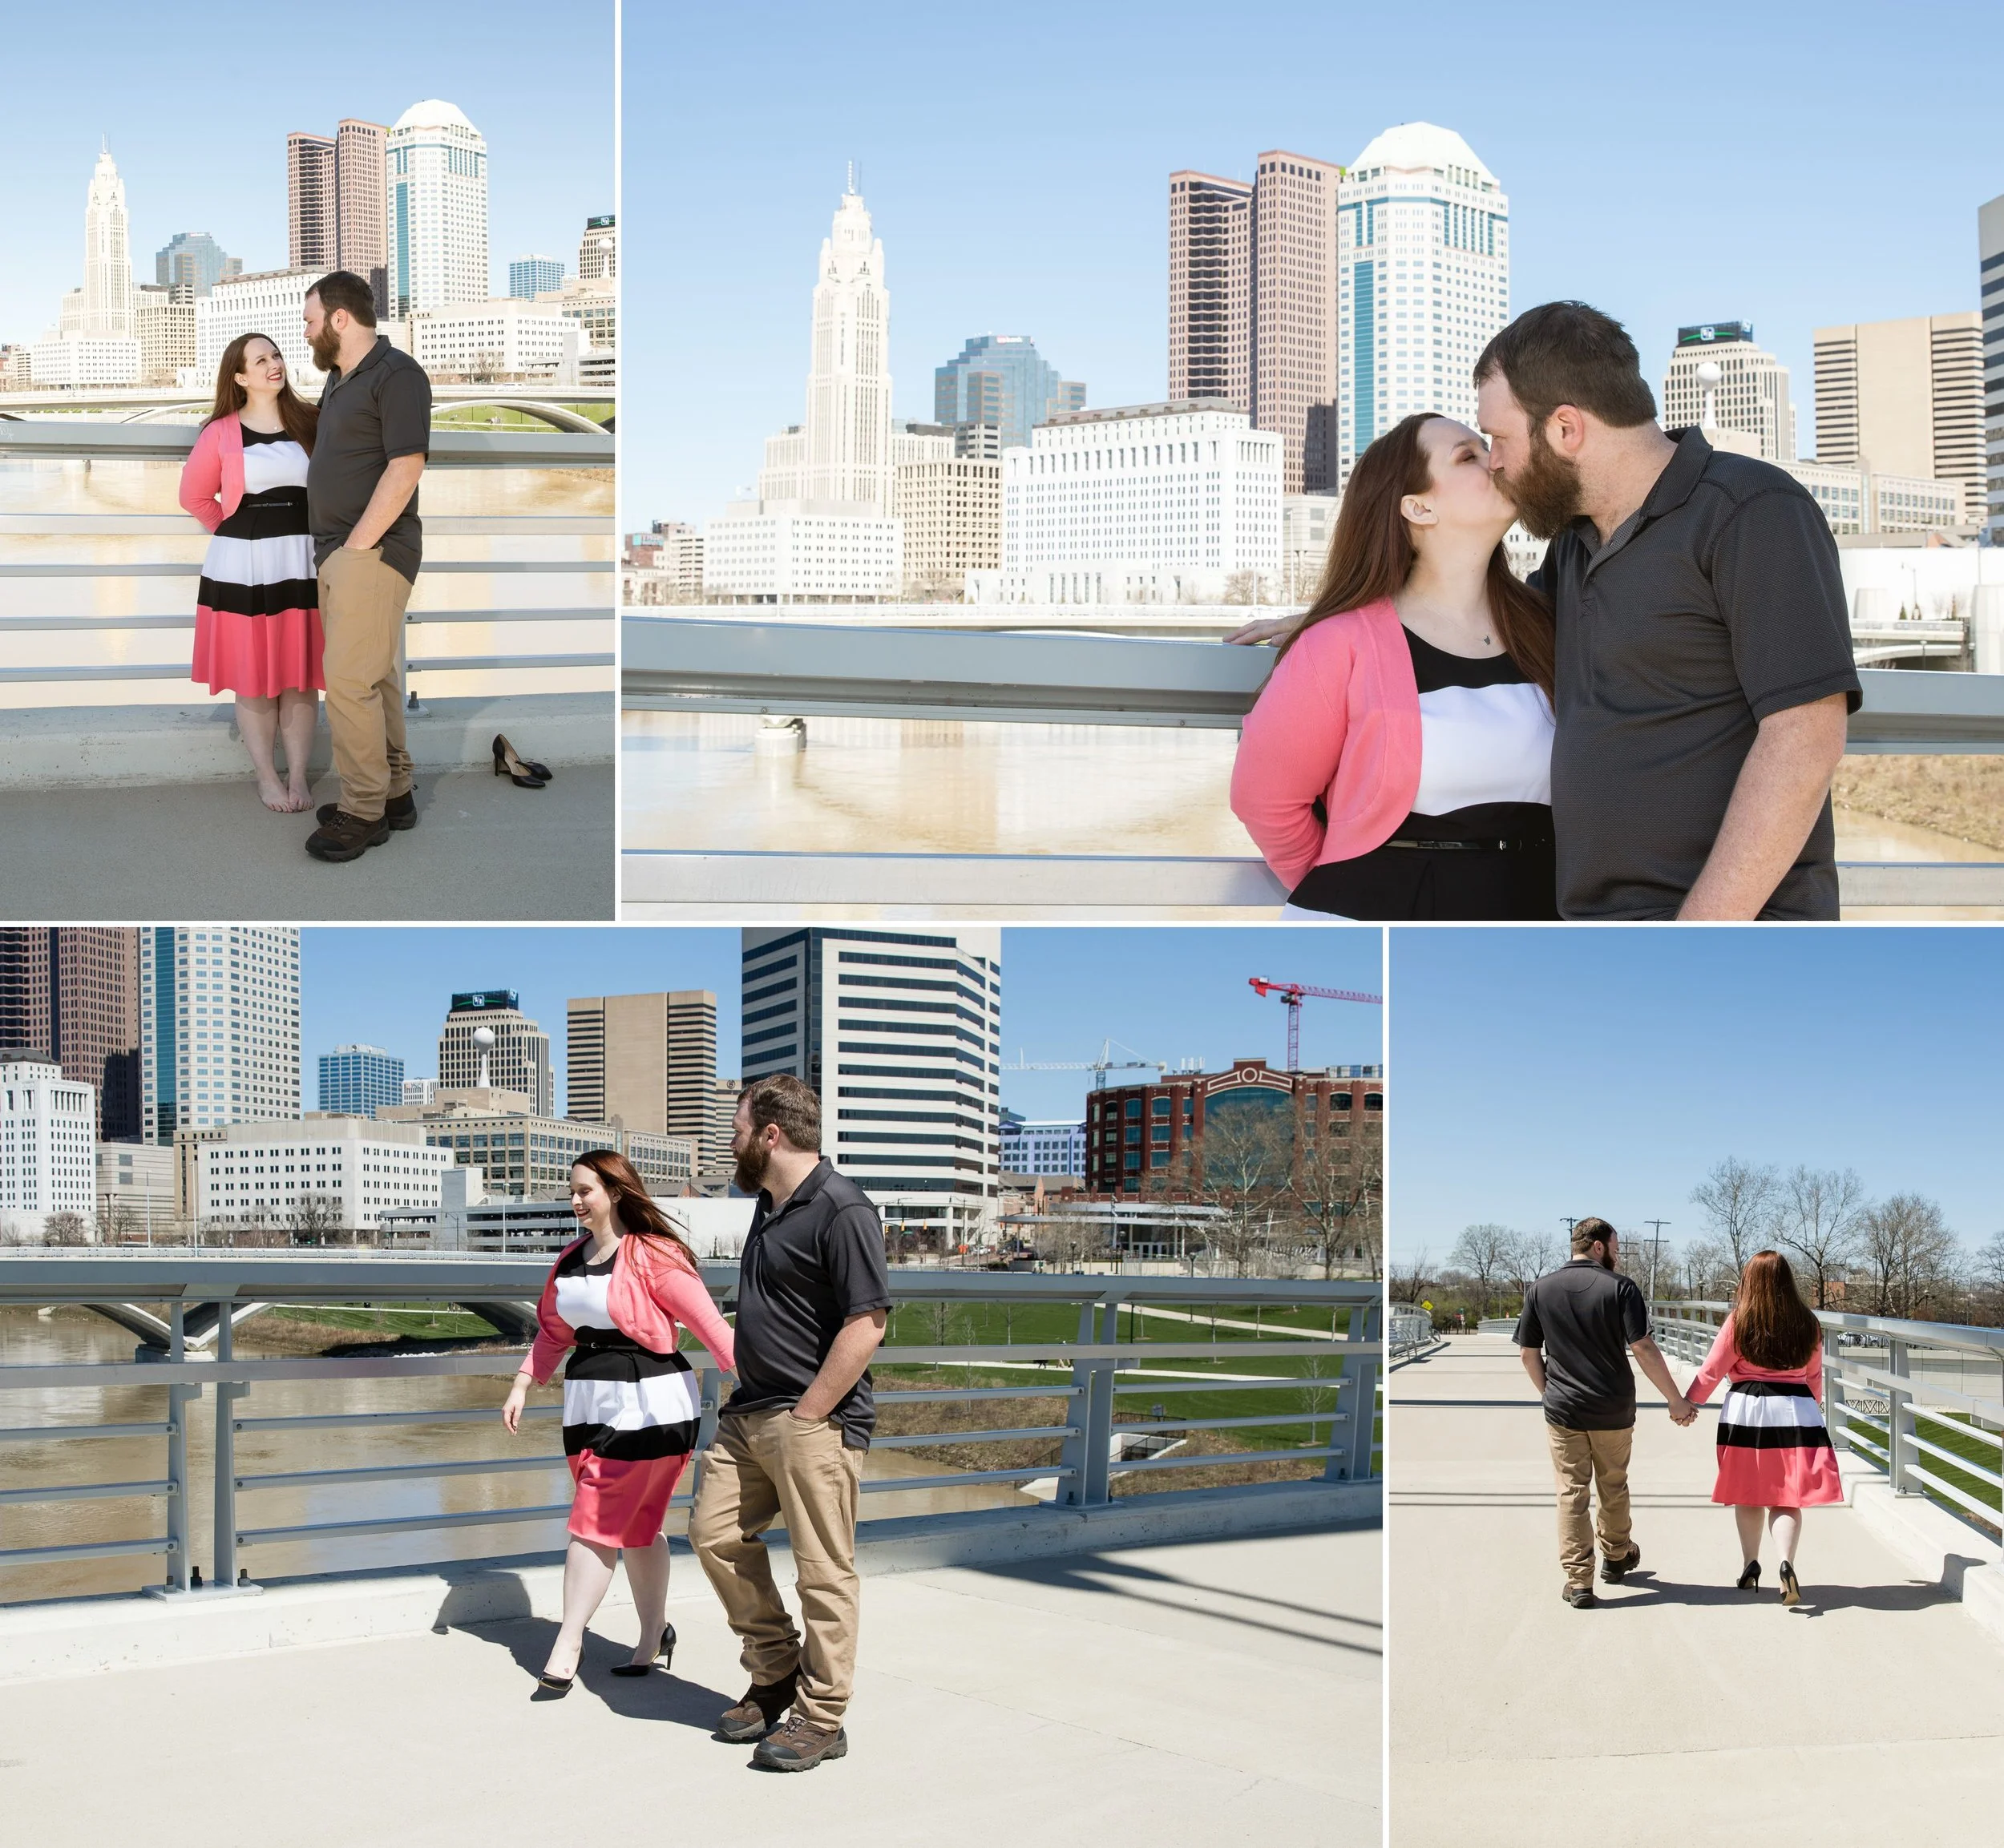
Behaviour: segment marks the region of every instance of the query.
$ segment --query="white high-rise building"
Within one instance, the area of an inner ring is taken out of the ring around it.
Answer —
[[[96,1093],[91,1085],[66,1079],[59,1064],[38,1055],[14,1051],[0,1057],[0,1231],[31,1240],[45,1237],[50,1217],[61,1212],[77,1215],[87,1231],[95,1204]]]
[[[1457,133],[1427,123],[1391,127],[1369,143],[1338,187],[1339,486],[1368,444],[1409,414],[1433,411],[1473,424],[1475,411],[1474,365],[1488,342],[1509,320],[1509,204],[1495,177]]]
[[[873,1200],[893,1238],[919,1237],[942,1251],[976,1241],[991,1225],[1000,1184],[1000,931],[963,927],[916,931],[810,928],[748,929],[742,933],[741,1048],[744,1082],[787,1072],[810,1084],[822,1101],[823,1154]]]
[[[88,189],[85,223],[86,249],[83,296],[83,334],[90,338],[123,339],[135,337],[133,314],[133,285],[125,191],[117,168],[107,148],[99,154]]]
[[[1785,465],[1796,459],[1796,414],[1790,396],[1790,369],[1755,342],[1751,324],[1731,321],[1682,326],[1664,377],[1659,410],[1663,427],[1673,430],[1703,425],[1754,438],[1760,459]],[[1716,378],[1700,371],[1709,365],[1719,369]]]
[[[240,334],[261,333],[277,344],[294,389],[313,395],[325,382],[325,374],[314,362],[304,330],[304,299],[324,272],[313,269],[289,269],[237,275],[224,279],[195,301],[193,371],[184,385],[204,389],[212,385],[222,353]]]
[[[547,302],[499,297],[417,310],[410,317],[412,355],[433,377],[480,380],[537,377],[575,384],[577,361],[585,343],[582,325]]]
[[[177,1131],[253,1121],[296,1120],[301,1114],[299,933],[293,927],[158,926],[139,932],[142,1139],[151,1144],[172,1145]]]
[[[442,1176],[455,1164],[452,1152],[431,1145],[420,1124],[374,1121],[354,1116],[327,1115],[299,1120],[234,1124],[196,1148],[193,1216],[204,1225],[354,1230],[374,1227],[386,1212],[438,1206]]]
[[[414,103],[390,128],[387,142],[387,296],[390,317],[406,320],[417,310],[486,300],[490,293],[487,148],[483,137],[457,107],[439,99]]]
[[[1003,459],[1001,569],[968,574],[969,602],[1049,603],[1209,603],[1278,597],[1282,552],[1283,436],[1252,428],[1247,413],[1217,400],[1203,400],[1067,413],[1033,429],[1030,446],[1006,449]]]
[[[554,1112],[554,1085],[549,1035],[519,1010],[518,993],[509,990],[455,992],[438,1039],[438,1085],[441,1090],[493,1089],[516,1092],[531,1100],[535,1114],[549,1116]],[[484,1046],[475,1037],[484,1029],[491,1037]]]

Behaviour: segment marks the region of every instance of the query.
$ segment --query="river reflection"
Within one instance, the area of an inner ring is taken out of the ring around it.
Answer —
[[[493,1407],[492,1421],[240,1432],[236,1439],[239,1475],[543,1455],[555,1458],[548,1467],[492,1476],[464,1476],[242,1491],[237,1509],[240,1529],[568,1503],[569,1481],[555,1416],[534,1418],[511,1440],[498,1419],[511,1360],[498,1355],[495,1376],[258,1382],[234,1406],[238,1418]],[[564,1543],[561,1516],[515,1523],[262,1544],[239,1556],[257,1580],[455,1560],[555,1551]],[[160,1479],[166,1472],[164,1437],[0,1442],[0,1489]],[[159,1496],[8,1505],[0,1510],[0,1550],[145,1537],[165,1531],[165,1499]],[[0,1366],[131,1360],[134,1338],[91,1312],[64,1309],[45,1317],[30,1308],[0,1308]],[[141,1422],[165,1418],[166,1387],[137,1383],[0,1392],[0,1427]],[[132,1591],[165,1580],[164,1555],[139,1555],[0,1568],[0,1603]],[[213,1558],[212,1467],[215,1402],[212,1390],[188,1408],[193,1559],[208,1576]],[[871,1518],[1024,1504],[1026,1499],[1008,1484],[872,1494],[865,1511]],[[866,1480],[943,1474],[939,1464],[873,1450],[865,1462]],[[285,1358],[259,1343],[255,1318],[236,1330],[236,1352],[241,1358]],[[555,1385],[531,1394],[531,1406],[558,1405],[561,1390]],[[671,1509],[667,1531],[685,1532],[686,1511]]]

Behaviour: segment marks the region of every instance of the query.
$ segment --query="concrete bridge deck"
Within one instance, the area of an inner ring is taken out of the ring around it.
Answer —
[[[1755,1600],[1731,1588],[1740,1564],[1731,1514],[1712,1504],[1714,1413],[1680,1432],[1645,1383],[1630,1478],[1642,1567],[1584,1612],[1561,1602],[1552,1485],[1541,1413],[1508,1339],[1467,1336],[1392,1374],[1387,1438],[1392,1670],[1391,1798],[1393,1848],[1618,1842],[1628,1847],[1785,1839],[1839,1818],[1846,1835],[1953,1848],[2004,1839],[1998,1776],[2004,1766],[2004,1648],[1941,1584],[1918,1576],[1852,1507],[1808,1511],[1798,1560],[1806,1601],[1788,1612],[1772,1588]],[[1972,1535],[1971,1556],[1995,1554]]]
[[[157,1848],[450,1845],[608,1830],[691,1842],[811,1839],[820,1846],[1012,1843],[1040,1834],[1105,1848],[1250,1841],[1372,1848],[1380,1841],[1381,1534],[1375,1526],[1315,1534],[1105,1550],[1024,1564],[945,1568],[867,1579],[849,1757],[794,1779],[751,1772],[749,1751],[711,1738],[714,1717],[742,1690],[735,1643],[692,1560],[677,1557],[670,1614],[681,1635],[673,1674],[636,1683],[608,1676],[631,1645],[631,1608],[604,1612],[576,1688],[560,1703],[529,1699],[554,1625],[531,1617],[403,1638],[278,1650],[217,1660],[0,1685],[0,1834],[46,1848],[83,1848],[141,1832]]]

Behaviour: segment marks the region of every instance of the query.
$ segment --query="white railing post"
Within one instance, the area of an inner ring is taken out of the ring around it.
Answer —
[[[172,1592],[191,1590],[192,1564],[185,1406],[199,1395],[200,1388],[182,1384],[177,1376],[169,1385],[167,1445],[168,1479],[166,1588]],[[169,1361],[177,1366],[186,1360],[184,1302],[177,1298],[171,1304]]]
[[[216,1382],[213,1467],[213,1516],[212,1583],[216,1589],[228,1588],[236,1583],[236,1471],[234,1451],[236,1402],[248,1390],[244,1385],[219,1378]],[[233,1360],[232,1302],[226,1299],[219,1304],[216,1359],[220,1366]]]
[[[1902,1424],[1910,1422],[1910,1392],[1889,1385],[1887,1393],[1888,1459],[1889,1484],[1895,1495],[1908,1493]],[[1894,1378],[1910,1378],[1910,1363],[1908,1343],[1902,1339],[1892,1340],[1887,1372]]]

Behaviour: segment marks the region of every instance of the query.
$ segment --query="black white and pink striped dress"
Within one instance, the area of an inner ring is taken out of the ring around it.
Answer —
[[[1739,1352],[1729,1317],[1685,1396],[1694,1404],[1703,1403],[1721,1380],[1727,1382],[1717,1430],[1718,1471],[1712,1500],[1723,1505],[1792,1507],[1843,1501],[1845,1493],[1820,1400],[1822,1373],[1820,1347],[1798,1368],[1782,1370],[1757,1367]]]

